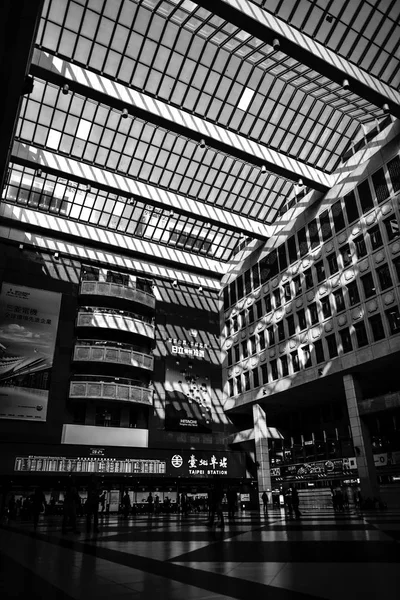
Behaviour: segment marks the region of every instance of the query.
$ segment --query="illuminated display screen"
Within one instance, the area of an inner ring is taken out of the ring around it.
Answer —
[[[134,459],[120,459],[99,457],[77,458],[34,456],[27,457],[17,457],[15,460],[14,471],[22,472],[87,473],[98,473],[103,474],[112,473],[133,474],[137,475],[166,474],[166,461],[158,460]]]

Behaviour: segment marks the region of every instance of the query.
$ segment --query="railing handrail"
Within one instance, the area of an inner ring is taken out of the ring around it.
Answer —
[[[155,325],[146,321],[144,321],[140,319],[133,316],[127,315],[116,314],[112,311],[116,309],[110,309],[110,313],[105,310],[104,312],[94,310],[90,312],[83,311],[79,309],[77,315],[101,315],[106,314],[113,315],[117,317],[121,317],[132,320],[137,322],[155,329]]]
[[[82,280],[80,283],[80,290],[82,290],[83,286],[87,284],[98,286],[99,284],[103,285],[107,285],[111,287],[116,287],[124,289],[128,289],[136,292],[139,294],[143,294],[149,297],[155,302],[155,295],[140,289],[132,285],[129,285],[111,282],[104,281],[100,281]]]
[[[109,346],[100,344],[98,345],[92,344],[94,345],[87,344],[83,345],[83,344],[76,343],[73,349],[82,348],[94,349],[92,348],[108,350],[106,349],[115,350],[119,352],[129,352],[134,355],[145,357],[153,358],[154,357],[150,354],[146,354],[148,353],[141,352],[127,348],[121,348],[117,346]]]

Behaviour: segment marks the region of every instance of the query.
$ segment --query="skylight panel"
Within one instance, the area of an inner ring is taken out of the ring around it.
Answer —
[[[255,91],[250,88],[245,88],[239,102],[238,107],[240,109],[244,111],[246,111],[248,107],[249,106],[255,92]]]
[[[50,128],[47,140],[47,146],[53,149],[58,150],[59,143],[61,138],[61,132]]]
[[[84,119],[81,119],[79,123],[77,131],[76,136],[77,137],[81,139],[85,139],[85,141],[88,137],[91,125],[91,122],[88,121]]]

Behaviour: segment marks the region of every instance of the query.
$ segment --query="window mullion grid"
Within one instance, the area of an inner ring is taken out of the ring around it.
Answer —
[[[260,108],[255,116],[253,124],[249,132],[249,137],[253,137],[251,133],[256,125],[262,114],[265,110],[265,104],[264,102],[260,104]],[[264,124],[259,135],[255,139],[257,143],[259,143],[265,130],[269,123],[263,118]],[[265,94],[265,98],[269,98],[270,91],[274,84],[274,81],[268,88],[267,92]],[[264,74],[260,81],[258,88],[259,90],[263,82],[266,77],[265,71]]]
[[[219,184],[217,189],[217,193],[215,197],[215,204],[219,205],[218,204],[219,198],[222,192],[225,192],[225,184],[229,176],[229,168],[225,175],[223,179],[223,182]],[[226,153],[218,172],[220,174],[219,175],[223,173],[222,169],[225,164],[228,160],[232,160],[232,158],[227,156]],[[225,203],[225,199],[222,203],[223,207]]]
[[[186,58],[181,52],[176,49],[180,35],[180,29],[174,39],[173,45],[172,43],[168,48],[169,52],[169,56],[164,69],[162,78],[161,78],[156,90],[155,95],[158,97],[164,78],[168,70],[169,65],[174,59],[174,54],[179,54],[180,56],[184,56],[184,60],[182,60],[176,77],[171,89],[169,97],[169,102],[171,102],[171,98],[173,98],[176,88],[179,83],[182,83],[180,79],[180,75],[183,69],[184,62]],[[165,19],[165,24],[162,31],[160,38],[160,45],[165,32],[168,26],[169,21]],[[182,105],[179,106],[182,108]]]
[[[164,166],[160,166],[158,161],[162,150],[162,148],[161,144],[160,144],[157,150],[156,155],[151,167],[148,178],[148,181],[151,181],[152,175],[155,169],[157,168],[161,168],[162,172],[161,176],[158,180],[157,184],[156,184],[159,188],[160,186],[160,180],[165,169],[165,164]],[[157,127],[155,126],[154,125],[153,135],[152,133],[151,139],[148,145],[148,150],[146,153],[146,157],[148,156],[147,155],[150,150],[151,145],[155,146],[155,144],[152,144],[157,132]]]
[[[133,141],[135,143],[135,147],[132,149],[131,158],[127,169],[127,173],[128,175],[132,167],[132,164],[135,158],[136,150],[137,147],[140,142],[141,137],[143,130],[146,125],[146,122],[139,119],[132,119],[132,122],[131,127],[129,133],[129,141]],[[135,127],[133,126],[137,123],[141,124],[141,129],[139,134],[137,135],[132,135],[132,129]]]
[[[186,152],[192,142],[190,139],[186,139],[185,142],[184,150],[182,150],[181,156],[179,162],[181,158],[187,158],[187,164],[183,173],[182,178],[183,182],[187,176],[188,171],[192,165],[193,162],[197,162],[198,166],[195,173],[197,173],[200,167],[200,161],[196,161],[194,157],[199,147],[193,144],[193,150],[190,157],[186,153]],[[191,182],[185,195],[193,198],[194,196],[190,194],[190,189],[194,183],[194,179],[195,175],[190,178]],[[200,151],[203,152],[203,150]]]
[[[132,72],[131,81],[135,81],[136,71],[140,62],[144,47],[146,41],[148,37],[149,30],[154,16],[154,12],[152,16],[149,20],[146,28],[143,34],[143,38],[136,58],[134,67]],[[141,6],[137,11],[138,14],[142,10],[147,11],[148,9]],[[145,63],[146,68],[150,70],[149,66]],[[139,89],[144,90],[144,85]],[[132,33],[137,33],[133,30],[132,28]],[[147,12],[152,12],[151,10]]]
[[[159,38],[157,42],[157,49],[154,53],[151,61],[148,67],[148,71],[143,83],[143,90],[146,90],[148,83],[150,77],[151,79],[152,73],[156,70],[154,67],[155,62],[158,51],[161,46],[161,40],[168,23],[166,19],[163,28]],[[154,11],[152,11],[152,15],[149,20],[148,27],[145,35],[145,39],[147,39],[147,34],[155,16],[160,16]],[[162,73],[162,77],[160,81],[156,95],[158,95],[159,89],[166,74],[166,67]],[[171,52],[169,48],[167,49]]]
[[[94,46],[96,43],[96,41],[100,27],[101,19],[104,14],[105,5],[106,3],[104,2],[99,12],[97,13],[99,16],[95,32],[91,41],[91,48],[89,52],[87,62],[87,66],[89,66],[91,62],[93,53],[94,51]],[[100,73],[103,73],[104,65],[104,60],[101,69],[98,69]],[[84,11],[88,10],[87,4]],[[103,46],[104,45],[99,43],[98,41],[99,45]],[[84,20],[85,19],[82,19],[82,24]]]

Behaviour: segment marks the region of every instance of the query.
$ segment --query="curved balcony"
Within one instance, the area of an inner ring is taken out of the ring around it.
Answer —
[[[75,361],[96,362],[115,363],[137,367],[152,371],[153,370],[154,362],[153,356],[123,348],[109,346],[95,345],[87,345],[89,344],[82,345],[78,343],[75,345],[73,359]]]
[[[104,400],[111,400],[148,405],[153,405],[153,390],[146,387],[141,387],[134,385],[113,382],[101,381],[74,381],[70,383],[69,399],[81,399],[86,398]]]
[[[78,311],[77,320],[77,327],[89,327],[110,329],[133,333],[139,334],[149,338],[154,339],[154,325],[143,321],[127,314],[118,314],[110,309],[110,311],[99,311],[93,310],[92,312],[82,311]]]
[[[140,303],[154,309],[155,307],[155,297],[147,292],[143,291],[131,286],[103,281],[82,281],[78,292],[83,295],[94,295],[120,298]]]

